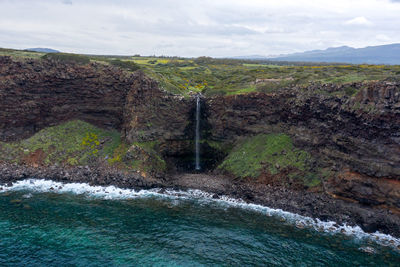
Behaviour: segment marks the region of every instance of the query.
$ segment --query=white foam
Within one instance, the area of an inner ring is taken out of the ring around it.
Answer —
[[[31,198],[33,195],[30,193],[26,194],[25,194],[21,197],[26,198]]]
[[[272,216],[280,218],[281,220],[294,225],[299,228],[310,227],[320,232],[340,234],[363,240],[371,241],[384,246],[389,246],[397,249],[400,245],[400,239],[379,232],[371,233],[364,232],[359,226],[339,225],[331,220],[327,222],[293,213],[256,204],[248,203],[240,199],[235,199],[225,196],[219,196],[219,198],[213,198],[213,194],[208,193],[200,190],[190,190],[186,191],[167,189],[168,190],[157,189],[143,190],[123,189],[112,186],[91,186],[85,183],[62,183],[49,180],[31,179],[25,179],[27,180],[17,181],[10,186],[0,187],[0,192],[15,191],[53,192],[60,193],[70,193],[98,198],[109,199],[128,199],[152,197],[175,199],[176,200],[195,199],[201,203],[209,204],[216,203],[221,207],[237,207],[254,211],[259,212],[268,216]],[[24,196],[32,197],[29,194]]]

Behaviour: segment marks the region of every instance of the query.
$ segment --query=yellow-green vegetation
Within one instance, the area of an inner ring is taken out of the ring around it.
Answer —
[[[122,142],[123,143],[120,143],[118,147],[115,148],[112,154],[108,157],[107,158],[108,163],[112,165],[115,164],[124,164],[123,160],[125,157],[129,147],[127,144]],[[127,165],[126,167],[128,167]]]
[[[108,131],[94,126],[88,123],[77,120],[73,120],[60,125],[46,128],[40,131],[31,137],[18,142],[8,143],[0,143],[0,159],[8,161],[21,162],[29,158],[37,151],[42,151],[44,156],[43,161],[39,164],[50,165],[56,164],[65,165],[88,165],[96,163],[98,159],[102,159],[108,157],[113,154],[114,150],[121,144],[120,134],[116,131]]]
[[[30,51],[21,50],[11,49],[0,48],[0,56],[10,56],[15,59],[24,58],[38,58],[42,57],[45,53]]]
[[[234,91],[227,92],[227,93],[225,94],[230,95],[245,94],[253,92],[257,92],[257,87],[255,86],[250,86],[248,87]]]
[[[97,155],[98,153],[98,147],[100,144],[97,134],[96,134],[92,132],[87,132],[85,137],[83,138],[82,142],[82,146],[87,147],[88,147],[93,155]]]
[[[272,175],[278,174],[282,170],[290,170],[290,178],[299,179],[308,186],[314,186],[319,184],[318,176],[311,171],[310,164],[312,158],[309,153],[294,146],[290,137],[285,134],[280,133],[278,134],[262,134],[242,140],[232,151],[226,158],[219,167],[237,177],[244,178],[249,177],[258,178],[264,171]]]

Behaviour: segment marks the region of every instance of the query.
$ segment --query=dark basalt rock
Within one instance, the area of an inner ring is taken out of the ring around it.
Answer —
[[[9,57],[2,56],[0,60],[0,141],[8,141],[26,138],[45,127],[56,125],[71,119],[80,119],[101,127],[121,129],[122,126],[126,95],[135,85],[135,81],[139,79],[139,75],[132,75],[114,67],[97,64],[81,65],[48,60],[36,60],[14,61]]]
[[[363,205],[378,206],[388,206],[400,211],[400,108],[400,84],[385,82],[373,82],[369,83],[358,83],[351,85],[359,90],[355,96],[351,97],[344,96],[340,97],[328,94],[314,93],[318,90],[329,92],[341,91],[340,86],[329,85],[322,89],[320,85],[311,85],[307,89],[292,88],[269,94],[257,93],[224,97],[215,97],[208,99],[206,103],[209,107],[211,131],[209,138],[217,140],[236,140],[244,136],[253,135],[264,133],[284,132],[290,135],[297,146],[310,152],[318,161],[320,166],[327,167],[333,171],[332,177],[324,182],[326,192],[337,197],[355,200]]]
[[[272,94],[253,93],[245,95],[225,97],[215,97],[206,100],[210,110],[209,124],[211,124],[211,139],[222,140],[233,140],[243,136],[262,133],[283,132],[290,134],[297,145],[310,151],[322,158],[330,165],[334,162],[342,167],[349,167],[354,171],[370,176],[400,179],[400,109],[395,107],[400,105],[400,84],[380,82],[367,84],[356,84],[355,88],[363,86],[354,98],[329,96],[313,93],[316,89],[312,86],[304,90],[296,89],[290,89]],[[365,111],[366,107],[370,107],[370,111]]]

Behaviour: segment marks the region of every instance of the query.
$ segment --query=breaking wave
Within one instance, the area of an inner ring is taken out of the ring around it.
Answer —
[[[153,189],[145,190],[123,189],[113,186],[94,186],[84,183],[62,183],[49,180],[33,179],[28,179],[15,182],[10,186],[0,186],[0,193],[12,191],[46,192],[65,193],[69,193],[110,200],[116,200],[142,198],[166,198],[176,200],[185,200],[183,199],[195,200],[201,203],[210,204],[216,204],[217,207],[236,207],[253,211],[278,218],[282,221],[293,225],[299,228],[311,228],[319,232],[341,234],[355,238],[374,242],[380,245],[393,247],[397,251],[400,245],[400,239],[380,232],[370,233],[364,232],[359,226],[339,225],[335,222],[331,221],[327,222],[293,213],[256,204],[248,203],[240,199],[236,199],[225,196],[219,196],[215,199],[214,195],[200,190],[189,190],[185,191],[168,189]],[[27,198],[32,197],[32,193],[27,193],[22,197]]]

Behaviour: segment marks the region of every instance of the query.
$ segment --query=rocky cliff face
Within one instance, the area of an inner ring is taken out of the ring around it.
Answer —
[[[23,139],[46,127],[56,125],[72,119],[80,119],[100,127],[121,130],[122,136],[128,143],[139,142],[156,142],[158,151],[165,157],[171,159],[173,164],[179,164],[184,168],[190,168],[193,155],[193,124],[194,108],[193,99],[180,96],[173,95],[159,89],[156,81],[147,78],[141,71],[131,74],[114,67],[95,63],[84,65],[48,60],[26,60],[16,61],[8,57],[0,57],[0,97],[0,141],[10,141]]]
[[[192,141],[194,137],[193,120],[193,110],[194,106],[193,99],[189,99],[160,90],[156,82],[140,74],[140,78],[135,81],[135,90],[131,90],[126,97],[126,106],[124,113],[123,136],[130,143],[138,142],[141,143],[152,143],[165,159],[167,159],[169,167],[177,167],[181,169],[189,169],[193,161],[192,159],[194,154]]]
[[[133,87],[137,77],[126,73],[117,68],[98,64],[80,65],[71,63],[67,64],[56,61],[44,60],[35,60],[15,61],[8,57],[0,57],[0,141],[6,141],[19,139],[27,137],[45,127],[55,125],[70,119],[80,119],[102,127],[108,127],[121,129],[126,95]]]
[[[291,89],[286,92],[273,94],[264,94],[258,93],[236,96],[211,98],[207,100],[210,110],[211,138],[217,140],[231,140],[245,135],[280,131],[291,134],[297,144],[319,154],[327,159],[332,159],[332,163],[339,162],[349,166],[353,169],[371,176],[398,178],[400,174],[399,138],[400,134],[400,90],[399,85],[388,83],[374,83],[365,85],[358,84],[354,86],[363,87],[355,97],[338,97],[314,93],[316,88],[310,87],[303,91]]]
[[[330,170],[333,175],[323,183],[325,188],[332,196],[355,200],[365,204],[378,205],[387,205],[400,210],[399,196],[400,164],[400,104],[399,100],[400,92],[399,84],[381,82],[377,83],[358,83],[350,85],[359,92],[352,96],[336,96],[334,92],[341,92],[345,89],[332,85],[322,86],[312,85],[305,89],[293,88],[270,94],[254,93],[244,95],[224,96],[203,99],[202,152],[203,161],[214,157],[217,162],[223,157],[223,153],[209,146],[209,142],[232,143],[244,137],[264,133],[285,133],[290,135],[297,146],[310,152],[316,158],[321,166]],[[186,159],[186,163],[193,162],[194,99],[170,95],[161,91],[150,81],[146,81],[140,86],[136,86],[139,90],[131,91],[127,98],[128,108],[125,114],[125,136],[130,141],[157,141],[161,144],[163,156],[179,159]]]
[[[131,90],[126,97],[126,107],[124,111],[124,116],[123,133],[125,138],[130,142],[143,142],[156,140],[173,142],[176,141],[189,140],[193,135],[190,125],[192,124],[191,112],[193,105],[191,99],[186,99],[181,96],[170,94],[159,89],[156,82],[140,74],[139,78],[134,83],[135,90]]]
[[[194,153],[195,119],[196,103],[194,97],[185,97],[168,93],[159,89],[157,83],[143,75],[135,81],[134,87],[138,88],[129,92],[126,99],[126,107],[124,113],[123,136],[129,143],[140,142],[150,142],[156,144],[158,150],[169,163],[169,167],[183,171],[194,170]],[[209,169],[213,167],[215,162],[214,157],[220,158],[221,156],[216,150],[202,143],[203,169]],[[201,99],[201,118],[202,140],[208,137],[208,131],[210,126],[207,119],[208,114],[207,107],[204,102],[204,98]]]
[[[400,164],[400,84],[381,82],[380,83],[356,84],[351,85],[358,89],[358,93],[352,97],[343,96],[339,97],[331,93],[342,89],[334,86],[323,88],[316,86],[311,86],[304,90],[294,89],[272,94],[265,94],[255,93],[241,96],[219,97],[208,99],[207,104],[210,108],[211,138],[215,140],[228,140],[237,139],[243,136],[263,133],[284,132],[290,135],[298,146],[311,152],[319,161],[322,166],[330,168],[336,174],[325,182],[326,190],[333,195],[376,205],[386,204],[400,210],[399,196]]]

